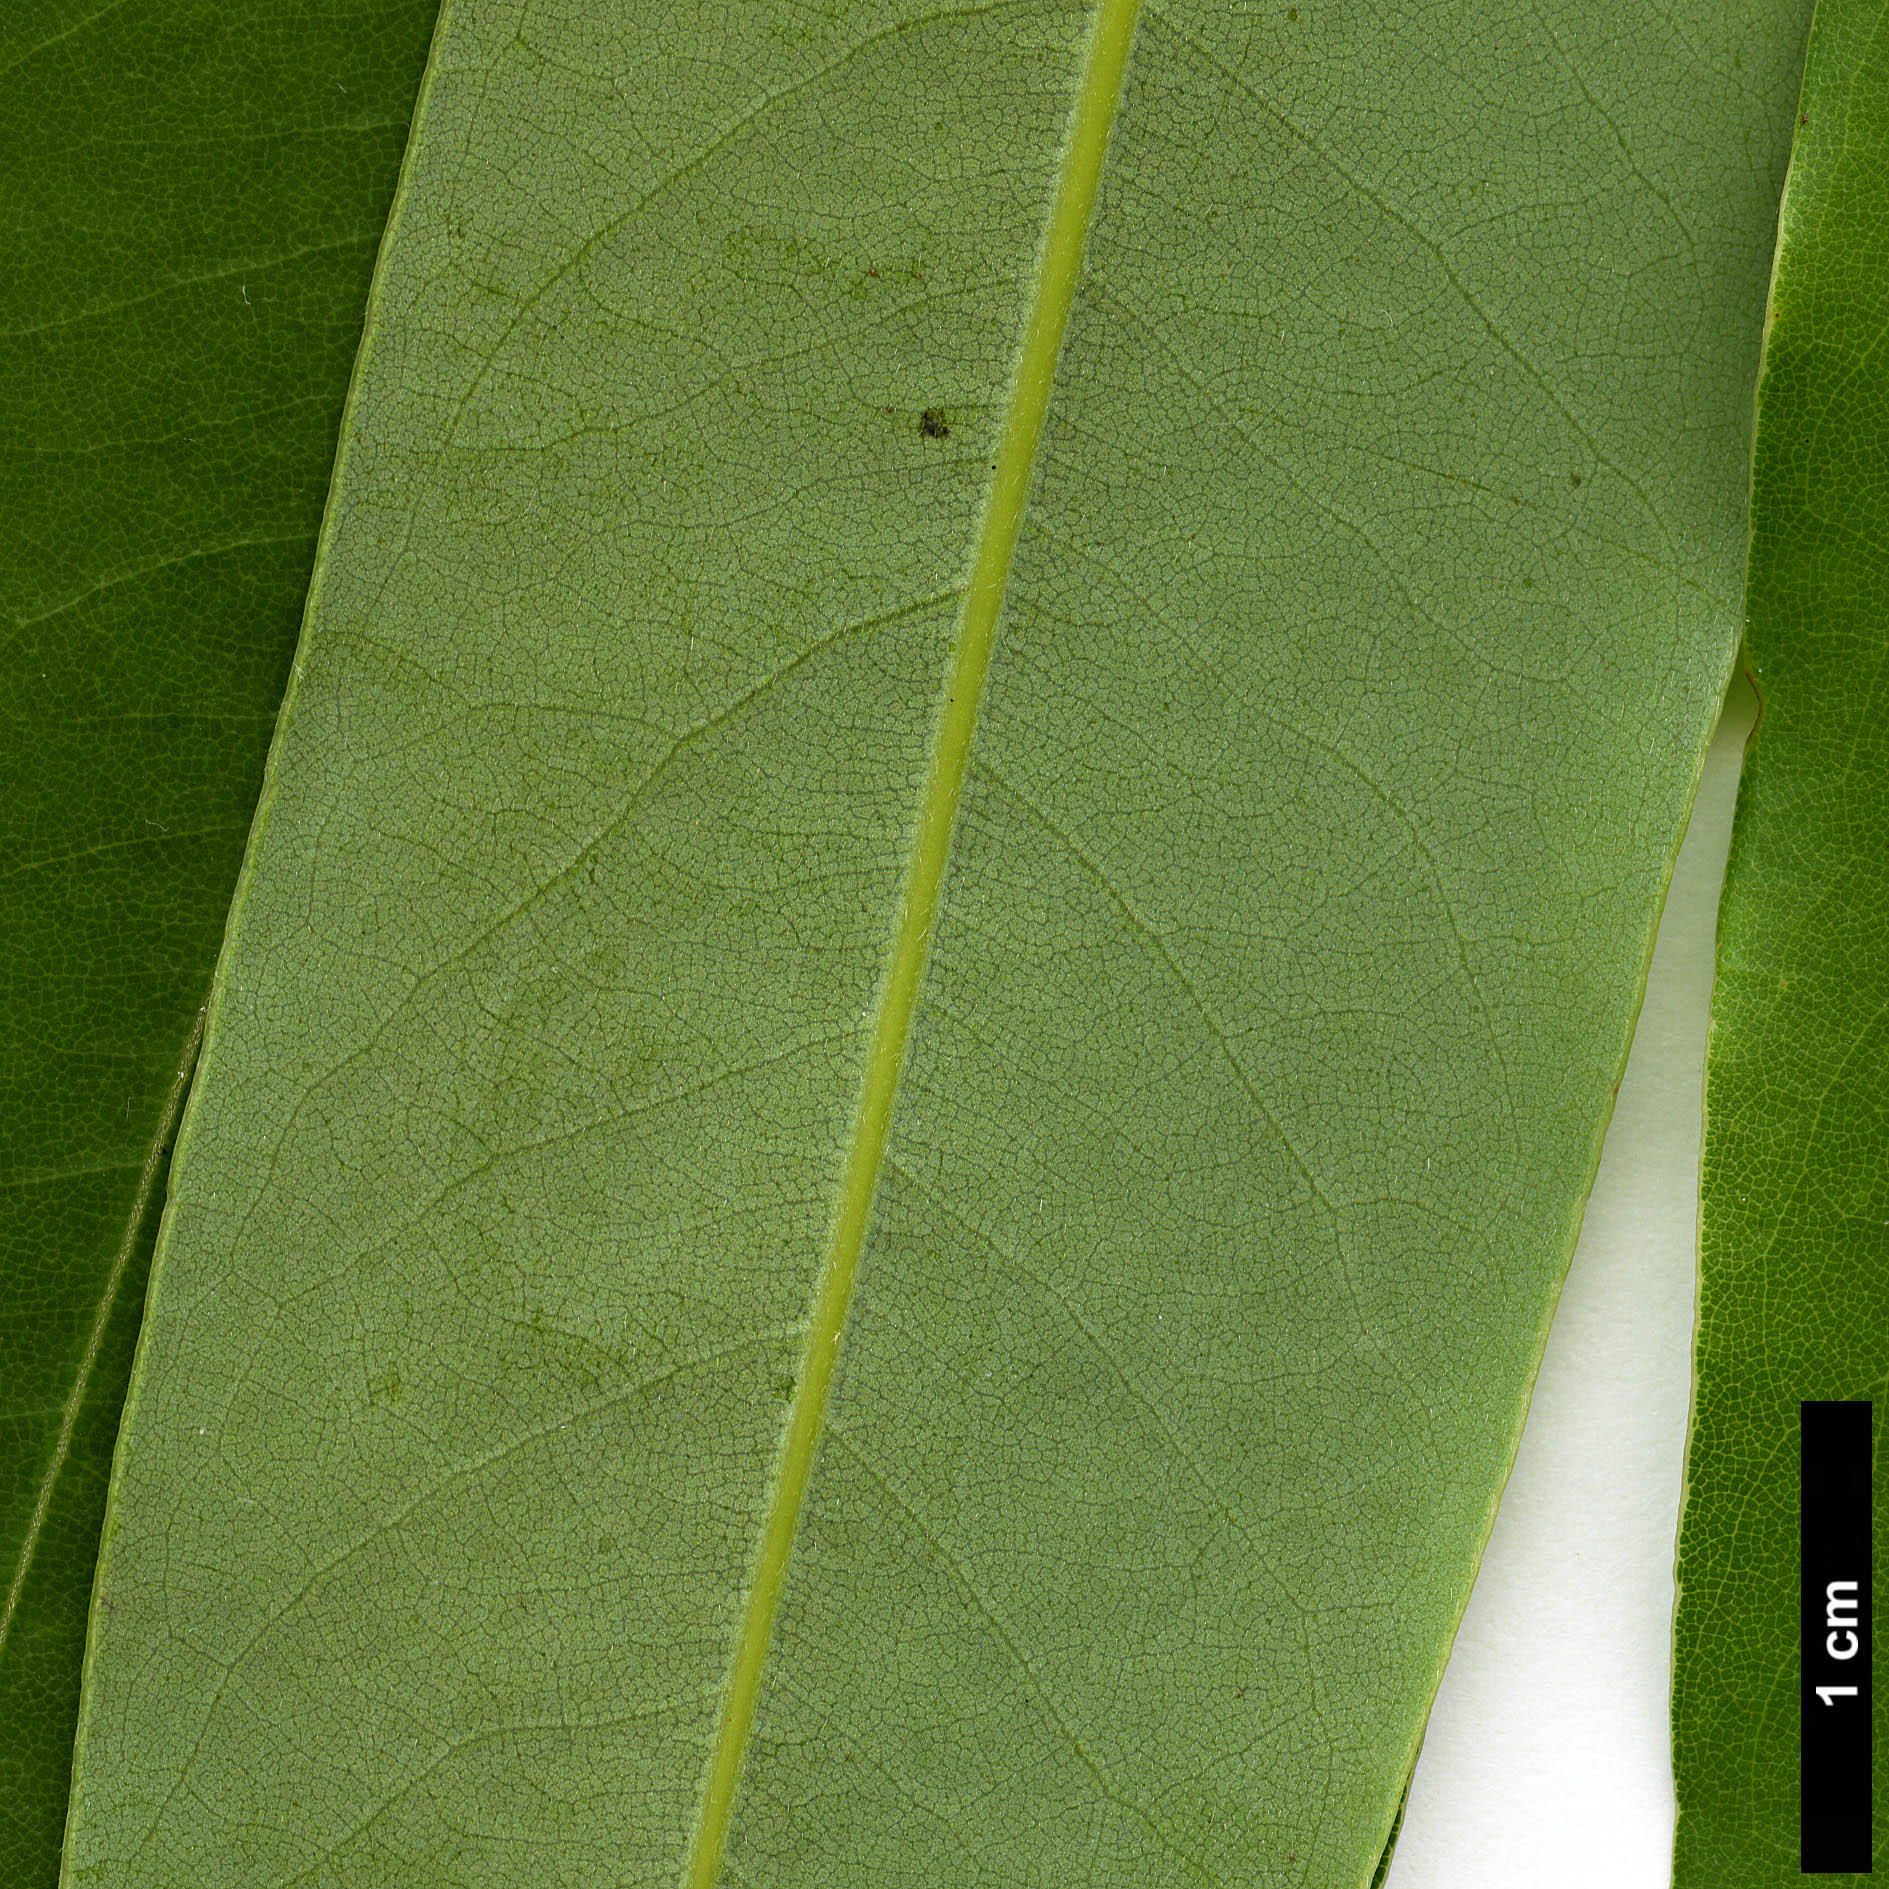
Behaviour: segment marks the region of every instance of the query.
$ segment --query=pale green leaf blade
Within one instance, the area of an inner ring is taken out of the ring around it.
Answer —
[[[1370,1881],[1504,1472],[1628,1037],[1655,912],[1736,634],[1748,397],[1801,15],[1400,15],[1145,4],[966,773],[952,779],[954,649],[997,463],[1091,22],[1088,8],[1042,1],[937,10],[714,10],[448,10],[383,268],[305,640],[185,1132],[100,1584],[68,1877],[114,1883],[678,1883],[691,1867],[734,1883]],[[853,1209],[864,1238],[829,1397],[805,1341]],[[761,1545],[790,1546],[778,1616],[750,1604]],[[900,919],[926,859],[945,867],[935,923]],[[803,1503],[775,1470],[791,1423],[813,1469]],[[747,1647],[759,1689],[751,1727],[723,1698]]]

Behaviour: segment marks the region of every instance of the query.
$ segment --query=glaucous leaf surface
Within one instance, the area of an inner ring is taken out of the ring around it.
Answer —
[[[1210,6],[997,3],[617,7],[455,0],[442,25],[381,269],[310,606],[180,1152],[98,1589],[67,1871],[72,1884],[1326,1884],[1373,1879],[1506,1468],[1628,1039],[1658,903],[1738,632],[1750,388],[1803,20],[1801,7]]]
[[[1889,1358],[1889,726],[1883,710],[1889,647],[1889,361],[1889,10],[1878,0],[1821,0],[1811,43],[1781,228],[1758,400],[1745,658],[1764,704],[1743,775],[1722,906],[1706,1095],[1701,1294],[1688,1489],[1680,1540],[1674,1703],[1677,1889],[1753,1889],[1798,1882],[1799,1400],[1881,1400]],[[1889,1791],[1889,1727],[1878,1682],[1874,1746],[1878,1862]],[[1889,1514],[1880,1443],[1874,1479],[1876,1514]]]
[[[293,648],[374,254],[391,197],[432,20],[432,0],[347,0],[315,10],[238,0],[175,0],[101,7],[76,0],[14,0],[0,19],[0,704],[0,1628],[0,1886],[45,1889],[57,1879],[93,1566],[171,1138]]]

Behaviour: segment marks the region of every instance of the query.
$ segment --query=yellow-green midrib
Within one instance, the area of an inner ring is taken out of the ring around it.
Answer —
[[[883,985],[829,1243],[814,1300],[807,1345],[730,1669],[687,1869],[686,1889],[716,1889],[791,1551],[810,1478],[882,1163],[999,620],[1127,63],[1139,0],[1099,0],[975,551],[933,756],[925,784],[887,975]]]

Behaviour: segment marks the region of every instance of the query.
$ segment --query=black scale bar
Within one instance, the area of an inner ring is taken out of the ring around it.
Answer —
[[[1868,1402],[1805,1402],[1800,1405],[1801,1574],[1800,1867],[1803,1873],[1869,1873],[1872,1867],[1871,1529],[1872,1405]]]

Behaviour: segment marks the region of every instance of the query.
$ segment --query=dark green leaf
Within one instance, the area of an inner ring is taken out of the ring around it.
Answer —
[[[44,1889],[56,1879],[94,1556],[165,1162],[298,622],[371,267],[430,30],[433,0],[346,0],[314,10],[258,0],[19,0],[0,19],[0,714],[0,1451],[0,1886]]]
[[[1742,785],[1724,896],[1708,1068],[1696,1396],[1680,1554],[1674,1707],[1678,1889],[1766,1889],[1798,1882],[1798,1402],[1882,1398],[1889,1373],[1889,346],[1889,10],[1878,0],[1822,0],[1812,41],[1782,227],[1759,398],[1745,650],[1763,705]],[[1877,1829],[1889,1804],[1889,1728],[1879,1679],[1875,1720]],[[1876,1510],[1889,1515],[1879,1453]]]

